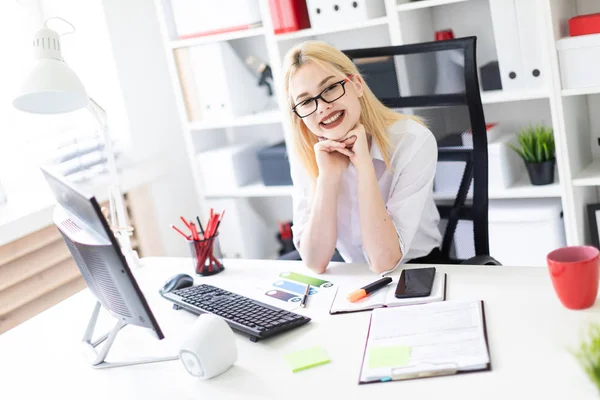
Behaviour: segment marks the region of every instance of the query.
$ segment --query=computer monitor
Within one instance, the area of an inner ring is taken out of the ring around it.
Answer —
[[[91,364],[96,367],[104,367],[125,365],[167,360],[163,359],[146,360],[127,363],[107,363],[104,359],[118,331],[127,324],[149,329],[160,340],[165,338],[129,267],[117,241],[107,222],[95,197],[84,194],[63,177],[47,168],[40,168],[58,203],[54,211],[54,221],[78,267],[89,289],[98,301],[84,337],[85,350],[92,356]],[[103,350],[98,353],[95,348],[99,343],[92,343],[92,334],[100,309],[100,304],[118,320],[113,332],[104,338],[108,340]]]

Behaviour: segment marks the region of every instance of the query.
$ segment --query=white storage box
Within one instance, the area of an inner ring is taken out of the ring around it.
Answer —
[[[311,28],[329,28],[333,26],[349,24],[357,22],[384,16],[385,12],[384,0],[306,0]]]
[[[488,188],[506,189],[515,183],[525,172],[524,162],[518,154],[508,146],[508,142],[518,146],[518,140],[514,134],[505,134],[488,144]]]
[[[203,122],[216,121],[221,121],[228,118],[247,115],[263,110],[269,99],[267,88],[258,85],[258,79],[250,71],[228,42],[222,42],[191,47],[189,58],[195,86],[188,92],[188,96],[193,96],[199,103],[200,115]]]
[[[177,31],[178,38],[186,38],[235,30],[246,29],[261,22],[261,16],[258,0],[227,0],[223,1],[207,0],[171,0],[171,5]]]
[[[561,80],[563,89],[573,89],[600,85],[600,74],[598,70],[600,63],[600,34],[592,34],[566,38],[558,40],[556,44],[558,52]]]
[[[550,251],[566,245],[564,226],[562,215],[562,207],[559,199],[529,199],[527,200],[500,200],[490,201],[488,214],[490,255],[499,261],[502,265],[513,266],[546,266],[546,256]]]
[[[204,185],[207,191],[212,192],[226,191],[240,187],[259,180],[261,178],[258,158],[256,152],[265,145],[263,142],[254,142],[256,143],[235,145],[199,153],[197,157]]]

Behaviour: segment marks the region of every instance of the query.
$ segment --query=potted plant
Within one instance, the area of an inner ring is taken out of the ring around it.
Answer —
[[[600,325],[596,324],[590,324],[587,340],[582,341],[578,349],[574,353],[581,366],[598,391],[600,392]]]
[[[523,129],[518,135],[519,147],[509,143],[510,147],[519,154],[524,161],[532,184],[535,185],[544,185],[554,183],[555,155],[555,146],[552,128],[541,125],[535,125]]]

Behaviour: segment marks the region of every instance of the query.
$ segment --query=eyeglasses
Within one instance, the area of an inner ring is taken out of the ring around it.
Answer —
[[[353,76],[352,74],[345,79],[330,85],[326,88],[317,96],[302,101],[294,106],[292,110],[299,118],[304,118],[310,115],[316,111],[318,107],[318,98],[328,104],[334,102],[345,95],[345,85]]]

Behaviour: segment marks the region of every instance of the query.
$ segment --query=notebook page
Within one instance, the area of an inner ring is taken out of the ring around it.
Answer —
[[[366,297],[354,303],[349,301],[346,296],[350,293],[374,281],[371,277],[369,280],[362,280],[352,284],[344,284],[339,286],[331,306],[330,311],[331,313],[340,312],[345,312],[366,310],[381,307],[385,304],[387,294],[389,290],[394,290],[395,286],[391,283],[384,287],[372,293]]]
[[[453,365],[459,370],[482,369],[490,362],[484,334],[481,301],[454,300],[413,306],[377,309],[373,311],[365,358],[360,381],[371,381],[391,376],[394,368],[401,373],[401,368],[424,367],[442,365]],[[369,368],[369,354],[373,353],[373,348],[395,348],[399,346],[408,348],[410,355],[407,363],[399,366],[389,365],[377,368]]]
[[[399,299],[395,297],[395,290],[400,276],[393,277],[393,281],[390,285],[394,288],[389,290],[388,290],[385,303],[387,307],[401,306],[415,304],[421,304],[444,300],[445,278],[446,273],[441,273],[438,271],[435,275],[430,296],[424,297],[407,298]]]

